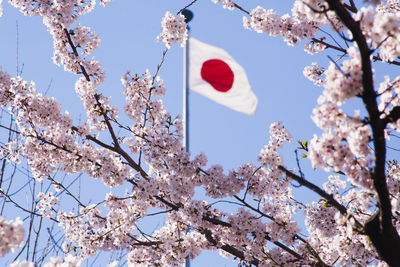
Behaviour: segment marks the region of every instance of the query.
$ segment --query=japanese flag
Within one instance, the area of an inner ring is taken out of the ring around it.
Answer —
[[[188,69],[189,80],[188,84],[190,89],[216,102],[226,106],[236,111],[251,115],[255,113],[258,101],[256,96],[252,91],[244,69],[224,50],[199,41],[191,37],[189,40],[189,71]]]

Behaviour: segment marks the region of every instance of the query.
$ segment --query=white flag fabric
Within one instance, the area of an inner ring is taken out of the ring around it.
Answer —
[[[189,61],[188,80],[189,89],[193,90],[202,95],[216,102],[226,106],[236,111],[250,115],[254,114],[258,103],[258,99],[252,91],[245,71],[227,52],[222,49],[199,41],[191,37],[189,40]]]

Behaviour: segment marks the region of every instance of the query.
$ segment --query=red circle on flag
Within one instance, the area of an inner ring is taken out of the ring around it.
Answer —
[[[212,59],[204,62],[201,69],[201,75],[202,79],[206,81],[216,90],[220,92],[228,92],[232,87],[234,79],[234,74],[228,64],[221,60],[217,59]]]

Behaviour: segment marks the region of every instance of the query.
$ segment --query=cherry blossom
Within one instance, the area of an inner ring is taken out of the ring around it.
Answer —
[[[18,260],[14,262],[9,265],[11,267],[34,267],[34,263],[33,262],[25,261],[27,260],[19,262]]]
[[[100,0],[100,4],[104,6],[106,6],[112,2],[114,0]]]
[[[271,36],[277,36],[281,35],[287,43],[289,45],[295,45],[301,40],[314,37],[316,33],[316,27],[314,27],[312,22],[304,21],[300,21],[296,20],[288,15],[279,16],[279,15],[271,9],[267,10],[259,6],[250,12],[251,19],[244,17],[243,20],[244,27],[247,29],[252,29],[259,33],[265,33]]]
[[[172,43],[180,43],[183,48],[188,37],[185,19],[183,15],[179,14],[175,16],[170,13],[171,12],[167,12],[161,22],[162,29],[162,33],[157,37],[157,40],[161,40],[166,44],[167,49],[171,48]]]
[[[389,1],[380,2],[376,9],[378,12],[387,13],[396,13],[400,11],[400,4],[398,0],[387,0]]]
[[[10,251],[13,251],[23,245],[25,230],[23,226],[22,225],[22,221],[18,218],[14,221],[8,221],[2,217],[0,216],[0,256],[3,256]]]
[[[323,80],[321,77],[324,72],[324,68],[323,70],[316,62],[313,62],[311,66],[309,66],[305,67],[303,71],[303,75],[315,84],[315,85],[320,86],[323,84]]]
[[[63,259],[59,257],[51,257],[49,261],[42,266],[47,267],[80,267],[81,265],[81,259],[78,257],[68,254],[70,255],[65,256],[64,259]],[[11,264],[10,263],[10,267],[33,267],[35,266],[33,262],[26,261],[18,262],[20,261],[16,261]]]
[[[43,192],[40,192],[37,197],[40,199],[39,203],[37,207],[37,208],[41,214],[45,217],[51,217],[52,215],[51,211],[54,211],[54,207],[58,202],[57,196],[56,198],[53,194],[53,193],[44,194]]]
[[[223,4],[223,8],[230,9],[228,10],[233,10],[235,7],[235,5],[232,0],[211,0],[215,3],[221,3]]]

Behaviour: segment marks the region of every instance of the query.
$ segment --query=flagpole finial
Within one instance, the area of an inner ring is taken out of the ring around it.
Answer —
[[[181,13],[185,18],[185,22],[188,24],[193,18],[193,12],[188,9],[183,9],[181,12]]]

